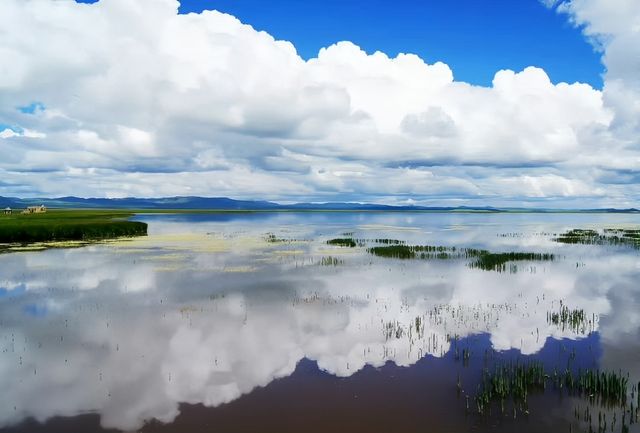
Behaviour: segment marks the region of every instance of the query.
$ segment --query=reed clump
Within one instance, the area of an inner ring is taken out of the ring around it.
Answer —
[[[575,395],[586,397],[592,401],[597,400],[602,406],[609,407],[624,407],[627,403],[629,377],[619,372],[607,372],[588,369],[584,371],[581,370],[575,375],[566,369],[564,376],[566,387]]]
[[[351,238],[334,238],[336,239],[331,239],[326,242],[329,245],[345,247],[353,248],[357,246],[358,244],[355,239]]]
[[[344,260],[331,256],[323,256],[318,263],[318,265],[323,266],[339,266],[344,264]]]
[[[570,244],[601,245],[626,246],[640,248],[640,229],[620,229],[606,228],[600,232],[592,229],[572,229],[554,238],[554,241],[561,243]]]
[[[501,407],[502,412],[504,412],[504,406],[506,401],[510,399],[520,411],[528,413],[528,405],[527,400],[530,393],[534,391],[544,391],[547,377],[542,363],[538,361],[533,361],[529,363],[512,362],[502,365],[495,366],[493,372],[486,368],[483,372],[482,380],[476,398],[476,406],[479,414],[483,414],[489,410],[492,403],[499,402]]]
[[[570,395],[586,399],[591,403],[596,403],[606,408],[620,408],[627,412],[634,412],[633,401],[628,405],[627,397],[629,393],[629,375],[624,375],[620,372],[591,369],[574,371],[567,369],[562,372],[557,371],[547,372],[541,361],[521,362],[517,361],[494,366],[493,370],[485,369],[475,398],[478,414],[484,414],[490,412],[492,405],[499,403],[503,413],[506,402],[512,402],[515,409],[528,415],[528,396],[535,392],[543,392],[547,389],[552,387],[557,390],[564,390]]]
[[[597,319],[595,314],[588,316],[583,309],[571,309],[565,305],[561,301],[559,311],[547,311],[547,323],[554,325],[562,329],[563,331],[568,329],[578,334],[584,334],[593,332],[595,328],[595,324]]]
[[[508,263],[519,261],[551,261],[555,259],[554,255],[550,253],[508,252],[503,252],[495,253],[485,250],[470,248],[462,248],[442,246],[394,244],[395,245],[376,246],[366,249],[370,254],[381,257],[401,259],[445,260],[452,259],[473,259],[469,265],[470,267],[489,271],[506,272],[509,268],[513,273],[515,270],[507,267]]]
[[[406,241],[396,240],[398,239],[379,238],[381,239],[373,239],[373,242],[378,244],[389,245],[404,245]]]
[[[288,241],[286,239],[277,237],[275,234],[271,233],[267,233],[264,237],[265,241],[268,243],[284,243]]]
[[[549,253],[512,252],[494,253],[486,251],[481,251],[476,255],[476,259],[470,263],[469,267],[485,270],[491,270],[501,272],[507,271],[507,263],[519,261],[552,261],[556,258],[553,254]]]
[[[465,255],[459,253],[456,247],[421,245],[394,244],[394,245],[371,247],[366,250],[371,254],[381,257],[403,259],[446,259],[462,257]]]

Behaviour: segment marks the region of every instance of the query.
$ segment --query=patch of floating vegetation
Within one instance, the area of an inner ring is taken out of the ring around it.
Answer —
[[[330,245],[336,246],[353,248],[357,246],[363,246],[363,242],[357,242],[354,238],[348,237],[344,237],[346,238],[337,238],[326,241],[327,244]]]
[[[572,229],[554,238],[554,241],[561,243],[570,244],[602,245],[625,246],[640,248],[640,229],[621,229],[607,228],[600,231],[589,229]]]
[[[393,239],[381,238],[383,239],[373,239],[373,242],[378,244],[391,245],[404,245],[407,243],[404,241]]]
[[[52,247],[44,245],[37,244],[37,245],[32,244],[28,245],[14,244],[7,244],[0,247],[0,252],[28,252],[43,251],[47,249]],[[85,243],[80,244],[82,245],[77,245],[78,247],[88,245]]]
[[[245,266],[240,265],[238,266],[227,266],[222,269],[223,272],[228,273],[251,273],[257,271],[258,268],[257,268],[253,266],[243,265]]]
[[[461,248],[441,246],[419,245],[408,245],[402,243],[390,245],[370,247],[366,250],[371,254],[381,257],[404,259],[436,259],[440,260],[457,259],[474,259],[468,267],[491,271],[505,272],[508,268],[511,272],[516,272],[517,268],[511,267],[507,268],[507,264],[511,262],[522,261],[551,261],[555,259],[554,255],[550,253],[506,252],[495,253],[484,250],[469,248]]]
[[[157,272],[163,272],[172,273],[186,270],[187,268],[179,264],[170,264],[172,265],[167,265],[155,267],[154,270]]]
[[[171,234],[156,234],[149,236],[127,239],[128,243],[124,244],[114,240],[112,244],[114,248],[118,248],[119,252],[144,253],[153,252],[178,252],[187,254],[200,253],[220,253],[229,251],[233,245],[234,249],[242,248],[248,250],[253,250],[265,245],[260,238],[241,238],[232,244],[228,239],[224,239],[220,237],[204,236],[197,233],[173,233]]]
[[[330,256],[323,256],[317,263],[317,265],[322,266],[339,266],[344,264],[344,260],[336,257]]]
[[[494,253],[483,250],[467,250],[467,254],[470,256],[475,256],[477,259],[468,265],[473,268],[503,272],[507,271],[507,263],[519,261],[552,261],[556,258],[553,254],[549,253],[510,252],[498,253]],[[514,272],[518,270],[511,267],[509,271]]]
[[[275,234],[271,233],[267,233],[264,237],[265,242],[269,243],[270,244],[289,244],[296,243],[309,242],[309,240],[290,238],[285,238],[277,237]]]
[[[301,256],[305,254],[305,250],[277,250],[272,252],[273,255],[278,256]]]
[[[455,247],[420,245],[393,244],[393,245],[370,247],[367,251],[371,254],[381,257],[404,259],[447,259],[465,257],[465,250],[460,250]]]
[[[286,243],[287,241],[287,239],[282,238],[278,238],[275,234],[271,233],[267,233],[264,238],[267,243]]]
[[[594,313],[590,319],[582,309],[570,309],[561,302],[559,311],[555,311],[547,312],[547,323],[557,326],[563,330],[570,330],[577,334],[589,334],[594,331],[598,318]]]
[[[24,244],[20,243],[6,244],[0,244],[0,253],[19,252],[31,252],[42,251],[50,249],[57,249],[62,248],[66,249],[71,248],[78,248],[100,244],[112,244],[116,242],[130,241],[134,239],[130,237],[120,237],[122,238],[108,239],[85,240],[71,241],[62,241],[40,242],[36,242]]]
[[[182,261],[186,261],[187,257],[185,254],[177,253],[167,253],[165,254],[157,254],[140,257],[140,260],[149,261],[173,262]]]
[[[499,233],[495,235],[500,238],[512,238],[519,239],[531,237],[542,237],[546,238],[558,235],[551,232],[540,231],[538,232],[526,232],[528,233],[518,232]]]

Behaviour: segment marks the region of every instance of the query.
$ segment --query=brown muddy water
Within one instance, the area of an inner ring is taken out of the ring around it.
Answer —
[[[486,432],[639,432],[640,327],[640,249],[631,241],[606,241],[605,236],[640,227],[638,215],[603,214],[301,213],[198,215],[142,215],[135,218],[149,222],[149,237],[86,247],[0,254],[0,432],[54,432],[131,431],[154,432]],[[560,235],[576,228],[596,230],[598,242],[558,243]]]

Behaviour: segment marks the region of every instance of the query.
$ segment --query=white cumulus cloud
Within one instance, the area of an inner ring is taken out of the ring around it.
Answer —
[[[418,203],[443,203],[455,200],[525,203],[527,197],[556,197],[561,206],[576,202],[623,206],[633,204],[640,194],[635,182],[640,156],[637,138],[640,98],[636,50],[639,14],[634,2],[618,0],[620,9],[613,13],[603,0],[576,0],[558,5],[602,49],[607,71],[603,92],[581,83],[552,83],[544,70],[532,66],[521,71],[499,70],[489,88],[454,80],[454,72],[444,63],[429,64],[414,54],[401,54],[393,58],[381,52],[367,53],[349,41],[322,48],[317,57],[304,61],[290,42],[277,40],[221,11],[179,14],[176,0],[103,0],[90,5],[70,1],[38,0],[3,0],[0,9],[0,125],[11,125],[1,132],[0,175],[7,181],[0,194],[112,196],[213,195],[280,200],[348,200],[392,202],[408,195]],[[30,113],[16,109],[31,104],[39,108]]]

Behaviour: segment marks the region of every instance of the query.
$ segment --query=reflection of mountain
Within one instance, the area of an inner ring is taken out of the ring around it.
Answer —
[[[428,354],[439,357],[451,350],[452,338],[487,333],[495,350],[517,349],[528,355],[540,351],[548,337],[576,339],[586,336],[548,323],[547,312],[557,310],[560,301],[604,318],[594,325],[612,347],[619,331],[639,333],[637,257],[623,250],[597,249],[549,244],[543,237],[497,238],[484,225],[434,233],[447,244],[461,240],[473,244],[526,243],[561,249],[565,262],[547,263],[514,275],[471,270],[456,262],[404,262],[374,259],[350,249],[330,248],[321,241],[306,241],[328,231],[325,223],[310,226],[304,216],[286,216],[288,235],[304,240],[276,246],[261,239],[273,226],[245,220],[237,222],[200,222],[197,235],[172,235],[196,227],[179,222],[158,222],[155,236],[121,244],[1,256],[0,307],[2,330],[0,345],[0,385],[12,403],[0,406],[0,424],[15,423],[30,415],[41,421],[55,415],[74,415],[88,411],[100,412],[103,426],[131,429],[152,418],[170,422],[177,416],[179,403],[202,403],[210,407],[233,400],[278,378],[290,375],[302,358],[314,359],[320,368],[336,376],[350,376],[368,365],[379,367],[390,361],[400,365],[412,365]],[[429,236],[430,218],[412,220],[415,231],[396,230],[402,236]],[[321,267],[312,259],[328,253],[344,256],[345,266]],[[383,228],[362,222],[361,227],[373,236],[384,230],[394,230],[390,223]],[[625,312],[625,320],[615,320],[618,307]],[[617,358],[615,368],[624,368],[624,361]]]

